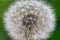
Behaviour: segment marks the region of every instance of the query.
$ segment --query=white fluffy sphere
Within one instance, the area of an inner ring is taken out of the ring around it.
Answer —
[[[48,38],[51,32],[54,30],[55,26],[55,16],[53,11],[50,6],[41,1],[40,2],[36,1],[25,1],[19,2],[21,1],[16,1],[16,3],[15,3],[8,8],[8,11],[5,12],[4,17],[5,26],[6,30],[10,33],[9,34],[13,40],[40,40]],[[29,19],[30,21],[28,21]],[[31,21],[31,20],[32,20],[33,21]]]

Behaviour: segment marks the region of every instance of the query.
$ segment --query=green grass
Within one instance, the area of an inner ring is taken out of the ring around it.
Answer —
[[[3,13],[6,11],[10,4],[11,4],[15,1],[13,0],[0,0],[0,40],[11,40],[11,39],[8,35],[8,33],[4,30],[3,17]],[[50,38],[47,39],[50,40],[60,40],[60,0],[47,0],[47,2],[51,4],[53,7],[54,10],[55,8],[56,20],[57,18],[56,25],[56,30],[55,30]]]

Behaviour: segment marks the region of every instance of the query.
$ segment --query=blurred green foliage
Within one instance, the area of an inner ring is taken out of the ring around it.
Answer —
[[[50,40],[60,40],[60,0],[47,0],[47,3],[51,4],[53,7],[53,9],[56,11],[54,11],[56,15],[56,28],[55,29],[57,30],[55,30],[50,38],[47,39]],[[7,9],[10,5],[11,4],[15,1],[13,0],[0,0],[0,40],[11,40],[11,38],[7,35],[9,34],[5,31],[4,27],[3,18],[3,14]]]

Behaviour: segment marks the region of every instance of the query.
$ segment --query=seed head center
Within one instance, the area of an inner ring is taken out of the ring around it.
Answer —
[[[23,25],[27,27],[31,27],[35,25],[36,25],[37,17],[35,15],[31,14],[28,14],[24,16],[22,22]]]

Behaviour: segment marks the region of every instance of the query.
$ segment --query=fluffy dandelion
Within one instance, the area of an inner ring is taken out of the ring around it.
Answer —
[[[50,6],[46,4],[42,1],[37,2],[39,1],[23,1],[19,2],[21,1],[16,1],[14,4],[9,7],[7,12],[5,12],[4,17],[5,27],[8,32],[8,33],[12,39],[13,40],[42,40],[42,39],[46,40],[54,29],[55,27],[55,16],[53,11]]]

